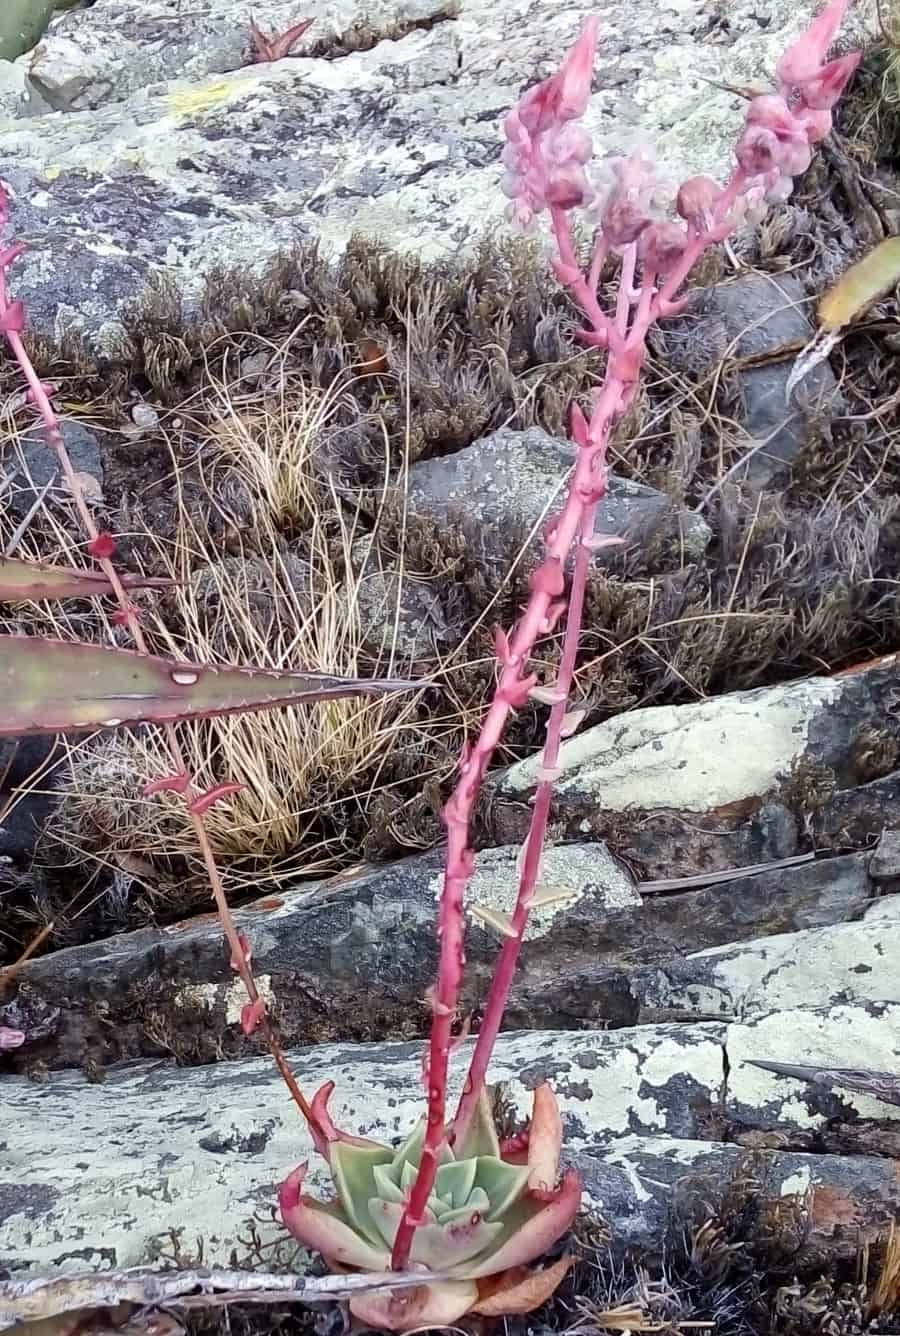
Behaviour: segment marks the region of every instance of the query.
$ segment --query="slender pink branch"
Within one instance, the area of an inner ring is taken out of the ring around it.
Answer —
[[[90,540],[89,545],[112,588],[138,650],[146,654],[148,648],[138,620],[131,615],[128,595],[110,558],[114,545],[98,531],[66,448],[59,421],[46,388],[37,374],[21,338],[22,310],[20,304],[10,302],[6,277],[7,267],[22,250],[16,247],[0,256],[0,325],[30,391],[30,395],[42,419],[49,439],[55,451],[84,530]],[[316,1131],[313,1113],[283,1055],[267,1015],[233,919],[203,819],[203,812],[211,797],[195,791],[174,724],[166,723],[163,729],[177,775],[186,781],[176,789],[181,793],[193,826],[225,937],[257,1020],[261,1027],[273,1058],[295,1102],[307,1121]],[[8,212],[5,195],[0,185],[0,227],[7,221]]]

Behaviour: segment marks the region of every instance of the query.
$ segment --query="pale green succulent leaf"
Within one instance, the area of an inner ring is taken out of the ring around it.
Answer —
[[[417,1229],[413,1239],[410,1261],[437,1272],[464,1265],[469,1260],[486,1254],[505,1231],[502,1222],[489,1223],[477,1212],[462,1212],[463,1218],[445,1227],[432,1217]],[[403,1214],[403,1206],[396,1203],[372,1201],[368,1207],[383,1239],[388,1246],[392,1245]]]
[[[454,1147],[455,1159],[464,1160],[484,1156],[499,1158],[500,1154],[499,1142],[491,1108],[491,1101],[486,1089],[482,1087],[480,1096],[465,1134]]]
[[[442,1226],[454,1225],[470,1219],[476,1215],[484,1216],[489,1206],[486,1195],[477,1190],[484,1199],[484,1207],[476,1205],[467,1204],[458,1208],[445,1210],[438,1218],[438,1222]]]
[[[368,1203],[369,1213],[378,1234],[379,1240],[387,1244],[389,1248],[393,1247],[394,1237],[396,1233],[405,1208],[405,1203],[386,1202],[378,1198],[372,1198]],[[425,1224],[418,1228],[422,1229],[427,1225],[436,1224],[436,1216],[429,1208],[424,1213]]]
[[[425,1136],[425,1120],[422,1118],[407,1138],[394,1152],[392,1164],[392,1176],[397,1184],[402,1181],[402,1169],[404,1164],[411,1163],[418,1169]],[[438,1166],[451,1162],[456,1158],[445,1142],[438,1157]]]
[[[371,1219],[367,1203],[377,1190],[374,1175],[375,1168],[390,1163],[392,1153],[389,1147],[357,1146],[349,1143],[336,1141],[329,1148],[332,1177],[338,1192],[341,1205],[348,1221],[366,1238],[375,1243],[380,1243],[380,1236]]]
[[[559,1188],[548,1200],[525,1193],[510,1207],[501,1222],[502,1230],[495,1238],[489,1250],[451,1269],[449,1273],[455,1278],[478,1278],[497,1274],[510,1268],[526,1265],[538,1258],[570,1228],[581,1204],[581,1179],[571,1171],[564,1175]]]
[[[390,1165],[379,1164],[373,1168],[373,1177],[377,1196],[387,1201],[404,1202],[404,1193],[399,1184],[395,1182],[392,1176],[392,1170]]]
[[[485,1191],[490,1201],[489,1220],[500,1219],[522,1195],[527,1187],[529,1175],[528,1167],[511,1165],[498,1158],[483,1156],[477,1160],[476,1185]]]
[[[466,1204],[470,1209],[479,1211],[486,1216],[489,1213],[491,1204],[487,1194],[484,1189],[476,1185],[472,1190]]]
[[[456,1160],[443,1165],[437,1171],[435,1182],[435,1192],[450,1208],[465,1206],[475,1182],[477,1163],[473,1158],[468,1160]]]

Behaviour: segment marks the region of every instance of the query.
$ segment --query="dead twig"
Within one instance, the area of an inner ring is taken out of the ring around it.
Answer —
[[[137,1268],[115,1272],[0,1282],[0,1331],[16,1327],[20,1324],[50,1319],[67,1313],[132,1304],[142,1307],[196,1307],[238,1302],[284,1302],[323,1303],[348,1298],[357,1293],[386,1288],[408,1288],[422,1283],[421,1274],[394,1272],[316,1277],[200,1268],[166,1272]]]

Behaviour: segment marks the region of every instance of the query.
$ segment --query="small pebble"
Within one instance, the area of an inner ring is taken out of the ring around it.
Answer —
[[[159,421],[159,414],[153,407],[145,402],[138,402],[132,409],[131,413],[132,421],[141,429],[151,429],[157,426]]]

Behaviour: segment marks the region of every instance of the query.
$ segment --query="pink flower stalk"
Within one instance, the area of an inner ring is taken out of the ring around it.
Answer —
[[[133,615],[126,590],[111,560],[117,548],[112,534],[98,530],[66,448],[59,420],[51,401],[55,388],[40,380],[24,345],[25,310],[22,302],[10,300],[7,278],[10,267],[26,248],[19,243],[0,250],[0,329],[29,389],[27,401],[36,407],[65,478],[88,541],[87,550],[100,565],[116,597],[123,621],[128,627],[137,650],[147,654],[147,645],[139,620]],[[224,934],[249,999],[241,1018],[245,1034],[260,1026],[275,1063],[294,1100],[312,1130],[313,1137],[321,1137],[312,1108],[300,1088],[284,1056],[271,1025],[233,919],[203,819],[204,810],[238,786],[221,784],[201,795],[195,792],[174,724],[163,724],[176,778],[147,786],[150,793],[169,788],[182,796],[190,816]],[[6,184],[0,179],[0,232],[10,221],[10,198]],[[0,1030],[0,1047],[18,1047],[20,1031]]]
[[[504,122],[506,137],[504,191],[512,201],[510,216],[529,227],[539,212],[548,210],[558,253],[553,270],[588,318],[582,341],[607,350],[605,373],[594,395],[589,419],[574,406],[571,431],[578,453],[565,504],[545,534],[545,557],[533,575],[529,601],[511,632],[497,632],[498,684],[477,739],[463,750],[458,783],[443,812],[448,834],[444,882],[439,911],[440,959],[437,986],[429,993],[433,1014],[427,1069],[427,1125],[420,1165],[394,1243],[391,1266],[400,1270],[407,1262],[415,1230],[422,1224],[443,1145],[465,1136],[476,1109],[511,986],[537,882],[577,654],[585,586],[593,549],[607,540],[594,535],[595,512],[607,486],[607,449],[611,431],[633,401],[652,323],[683,308],[677,294],[700,255],[761,209],[766,199],[787,197],[794,177],[808,167],[812,146],[827,133],[833,104],[859,60],[856,54],[823,64],[847,3],[834,0],[780,61],[777,93],[753,99],[736,152],[737,164],[724,188],[705,178],[691,178],[677,193],[678,223],[652,214],[652,198],[657,182],[645,159],[621,159],[611,166],[614,183],[601,208],[592,257],[586,275],[577,258],[570,214],[592,200],[584,138],[572,122],[586,107],[598,25],[591,19],[557,75],[526,94]],[[548,634],[567,610],[566,629],[529,832],[523,853],[517,901],[504,938],[460,1102],[449,1129],[446,1123],[446,1079],[464,955],[464,893],[474,865],[468,831],[477,794],[509,716],[529,700],[536,682],[527,665],[538,637]],[[621,256],[620,280],[613,311],[605,311],[598,297],[599,274],[611,253]],[[575,558],[570,581],[564,575],[574,546]]]

